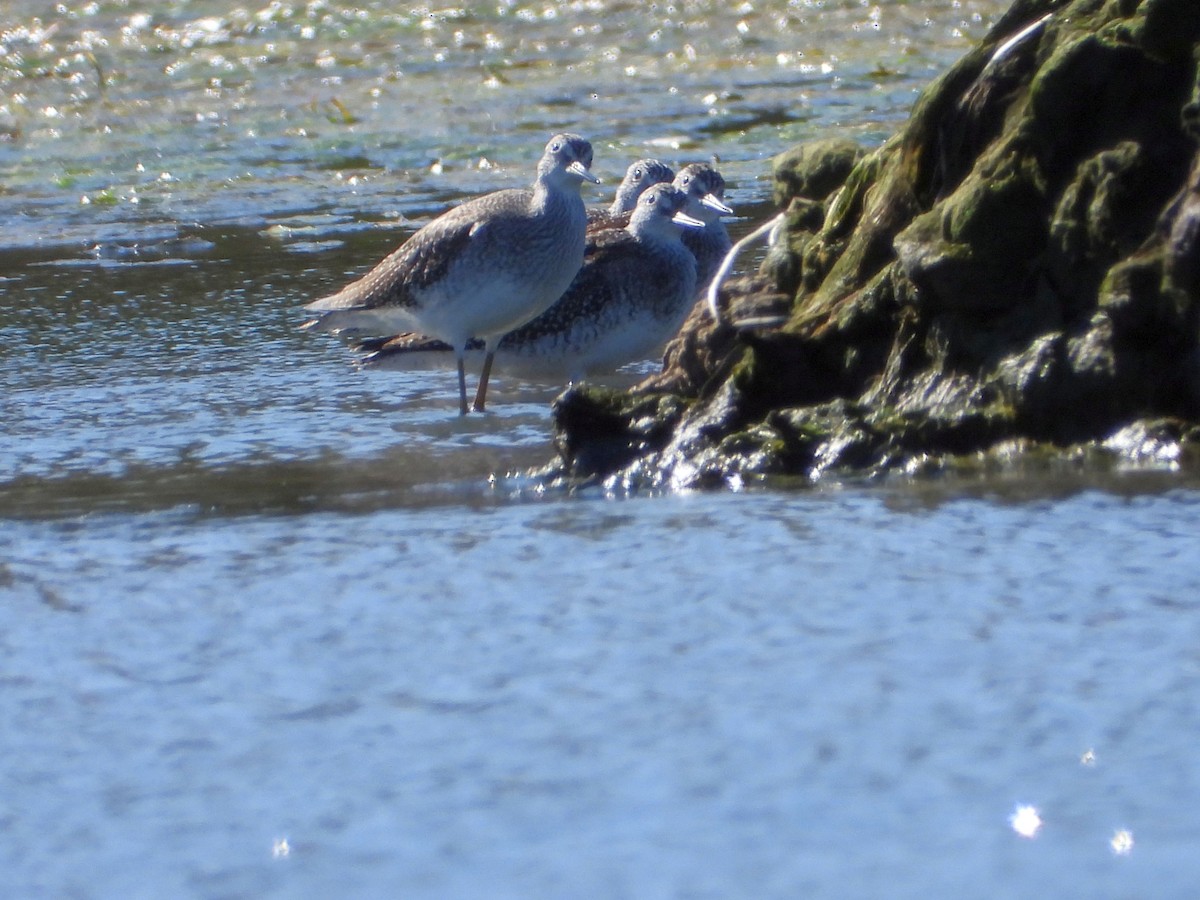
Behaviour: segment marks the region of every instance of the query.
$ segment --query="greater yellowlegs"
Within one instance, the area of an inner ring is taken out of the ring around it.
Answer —
[[[675,177],[674,171],[667,165],[659,160],[651,158],[643,158],[631,164],[616,192],[613,202],[607,210],[591,208],[588,211],[588,227],[590,231],[606,227],[624,228],[628,223],[629,215],[634,208],[638,199],[647,188],[658,183],[670,183]]]
[[[732,246],[732,241],[721,219],[721,215],[730,215],[734,211],[724,203],[725,181],[716,169],[708,164],[689,164],[679,172],[673,182],[676,187],[687,194],[689,201],[687,209],[688,214],[705,222],[705,228],[683,234],[683,242],[697,259],[697,291],[703,293]]]
[[[593,371],[611,370],[652,353],[678,329],[694,303],[696,288],[696,261],[680,241],[684,231],[704,227],[702,221],[687,214],[688,196],[669,184],[655,184],[639,197],[627,228],[598,230],[589,235],[584,265],[564,295],[545,312],[501,339],[497,356],[510,371],[576,381]]]
[[[538,315],[563,294],[583,264],[587,214],[579,191],[583,181],[599,182],[589,171],[594,156],[590,142],[574,134],[557,134],[547,143],[531,190],[504,190],[464,202],[423,227],[367,274],[335,294],[308,304],[305,308],[320,315],[308,325],[325,330],[350,329],[384,334],[416,330],[447,342],[456,353],[461,414],[467,414],[464,355],[467,342],[474,337],[483,338],[486,353],[473,408],[484,410],[488,380],[496,348],[505,334]]]

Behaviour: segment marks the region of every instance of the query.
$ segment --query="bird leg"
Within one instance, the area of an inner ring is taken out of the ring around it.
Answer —
[[[481,372],[477,390],[472,408],[479,413],[485,411],[485,401],[488,382],[495,354],[495,348],[490,340],[487,343],[487,349]]]
[[[456,346],[455,349],[460,397],[460,415],[467,416],[468,410],[466,395],[465,362],[464,362],[465,346]]]

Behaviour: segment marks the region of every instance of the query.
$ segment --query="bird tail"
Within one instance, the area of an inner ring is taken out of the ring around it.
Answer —
[[[317,315],[300,326],[305,330],[328,332],[340,332],[345,331],[393,335],[400,331],[414,329],[416,324],[409,317],[395,307],[351,308],[338,302],[341,295],[337,294],[311,302],[301,307],[307,312]]]

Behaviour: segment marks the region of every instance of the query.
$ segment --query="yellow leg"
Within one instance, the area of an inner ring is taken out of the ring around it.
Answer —
[[[460,393],[460,415],[467,415],[468,411],[466,392],[466,387],[464,357],[465,348],[456,348],[458,378]]]
[[[487,387],[494,358],[494,349],[489,348],[485,357],[473,406],[474,410],[482,413],[485,409],[485,403]]]

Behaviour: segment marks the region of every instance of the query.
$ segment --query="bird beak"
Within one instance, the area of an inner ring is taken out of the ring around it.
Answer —
[[[704,228],[706,223],[701,220],[688,215],[683,212],[677,212],[672,218],[673,222],[686,228]]]
[[[733,215],[733,210],[714,195],[710,193],[702,198],[699,202],[711,209],[725,215]]]
[[[567,170],[582,180],[597,184],[601,184],[601,179],[591,173],[585,165],[577,160],[567,166]]]

